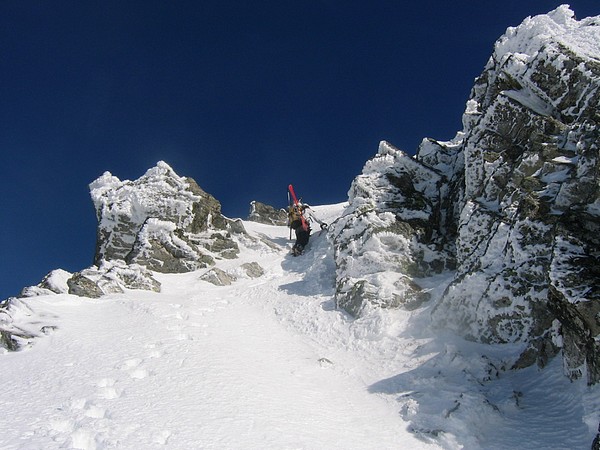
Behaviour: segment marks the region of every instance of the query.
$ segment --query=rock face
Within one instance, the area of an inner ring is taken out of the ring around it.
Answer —
[[[221,215],[221,205],[215,198],[202,190],[193,179],[180,177],[164,162],[160,162],[135,181],[121,181],[107,172],[89,185],[98,220],[97,243],[94,265],[74,274],[60,269],[52,271],[37,285],[24,288],[18,298],[10,298],[0,303],[0,348],[15,351],[28,345],[38,336],[51,332],[57,326],[34,318],[26,320],[34,315],[20,298],[44,295],[70,294],[90,298],[100,298],[106,295],[124,293],[128,288],[160,292],[161,285],[152,272],[186,272],[215,265],[217,259],[235,259],[239,252],[238,244],[269,247],[270,242],[252,238],[246,232],[241,220],[231,220]],[[257,262],[242,264],[230,273],[215,267],[209,270],[200,278],[220,286],[229,285],[239,278],[257,278],[265,274],[263,269]]]
[[[108,294],[121,293],[126,289],[136,289],[160,291],[160,284],[154,277],[152,271],[166,273],[181,273],[209,267],[215,264],[216,260],[236,258],[239,252],[237,240],[248,242],[253,241],[246,233],[241,220],[231,220],[221,215],[221,205],[215,198],[201,189],[194,180],[178,176],[166,163],[160,162],[136,181],[122,181],[107,172],[90,184],[91,194],[98,218],[97,245],[93,266],[74,274],[61,270],[56,270],[47,275],[39,285],[24,288],[19,297],[66,293],[91,298],[98,298]],[[260,267],[251,267],[254,271],[253,276],[260,276],[263,272],[256,274]],[[248,269],[240,269],[244,276]],[[4,342],[9,342],[4,335]]]
[[[366,164],[361,175],[355,179],[349,193],[349,205],[342,218],[334,224],[330,233],[333,238],[337,271],[336,303],[356,317],[370,306],[416,308],[428,299],[428,294],[422,290],[416,279],[455,267],[451,243],[440,231],[440,219],[442,176],[431,169],[409,157],[386,142],[382,142],[376,156]]]
[[[221,205],[214,197],[203,191],[191,178],[179,177],[165,162],[159,162],[157,166],[147,171],[145,175],[134,181],[122,181],[107,172],[90,185],[91,194],[95,207],[98,220],[97,243],[95,263],[99,264],[104,260],[120,260],[130,264],[138,264],[152,270],[165,273],[177,273],[191,271],[214,264],[216,258],[235,258],[239,251],[237,244],[231,239],[231,232],[243,232],[242,225],[224,217],[221,213]]]
[[[252,201],[248,218],[247,220],[272,225],[283,226],[287,225],[287,215],[286,211],[280,209],[278,210],[271,206],[257,201]]]
[[[337,264],[337,303],[355,316],[374,306],[413,308],[428,298],[419,285],[419,278],[455,268],[454,278],[433,314],[434,323],[481,342],[518,344],[520,350],[513,361],[516,368],[536,363],[542,366],[562,349],[569,377],[587,377],[588,383],[600,382],[600,193],[599,178],[600,110],[600,17],[577,21],[567,5],[548,14],[527,19],[518,28],[512,28],[496,43],[494,52],[481,76],[476,81],[463,118],[464,129],[450,143],[425,139],[413,159],[385,142],[351,187],[349,207],[332,232]]]

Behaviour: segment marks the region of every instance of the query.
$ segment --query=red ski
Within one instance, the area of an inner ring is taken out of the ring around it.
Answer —
[[[297,205],[299,203],[293,188],[292,184],[291,183],[288,187],[290,194],[294,203],[294,205]]]
[[[299,206],[299,201],[296,195],[293,187],[291,183],[288,187],[288,190],[292,198],[294,206]],[[309,225],[305,218],[304,217],[302,209],[300,209],[300,217],[302,224],[302,228],[307,231],[309,230]]]

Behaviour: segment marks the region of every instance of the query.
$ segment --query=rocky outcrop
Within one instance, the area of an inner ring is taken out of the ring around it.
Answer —
[[[67,293],[69,289],[67,283],[68,279],[74,275],[62,269],[56,269],[47,274],[40,283],[35,286],[24,287],[18,297],[32,297],[40,295],[58,294]]]
[[[16,351],[31,345],[32,341],[38,337],[52,333],[57,328],[56,321],[56,317],[46,315],[42,317],[38,314],[21,298],[12,297],[0,303],[0,347],[6,351]],[[44,295],[42,294],[33,294],[36,295]]]
[[[159,162],[157,166],[147,171],[145,175],[134,181],[122,181],[107,172],[90,185],[91,194],[95,207],[98,220],[97,243],[95,262],[98,266],[103,260],[120,260],[130,264],[138,264],[152,270],[165,273],[187,272],[213,265],[216,259],[231,259],[237,256],[239,249],[231,234],[244,232],[241,222],[228,219],[221,214],[221,205],[214,197],[203,191],[192,178],[179,177],[165,162]]]
[[[353,315],[358,317],[368,306],[414,309],[429,299],[428,294],[419,285],[417,279],[454,267],[452,244],[440,231],[440,219],[442,176],[386,142],[381,142],[377,155],[366,164],[361,175],[355,179],[349,193],[349,205],[341,218],[333,224],[330,234],[334,244],[336,267],[336,303]]]
[[[600,290],[600,195],[599,178],[600,112],[600,18],[577,20],[566,5],[548,14],[528,19],[518,28],[512,28],[496,43],[493,55],[473,88],[463,119],[464,128],[450,143],[425,139],[413,159],[385,142],[353,184],[345,216],[336,223],[332,233],[337,265],[337,304],[356,316],[371,307],[415,307],[428,298],[419,285],[420,278],[455,267],[454,278],[433,313],[434,325],[452,329],[470,339],[486,343],[517,344],[513,367],[524,367],[536,363],[542,366],[562,349],[569,377],[585,376],[590,383],[599,382]]]
[[[237,279],[234,275],[230,274],[223,270],[216,267],[207,271],[207,272],[200,276],[200,279],[216,286],[227,286],[232,284]]]
[[[110,294],[123,293],[126,289],[147,290],[156,292],[160,292],[160,282],[157,281],[149,270],[137,264],[126,264],[122,261],[104,261],[98,266],[93,266],[75,274],[67,281],[68,289],[68,293],[82,297],[95,298],[99,298],[105,295]]]
[[[287,225],[287,212],[282,209],[276,209],[269,205],[256,201],[252,201],[251,203],[249,215],[247,220],[272,225],[283,226]]]
[[[94,265],[74,274],[59,270],[50,272],[39,285],[24,288],[19,297],[67,293],[87,298],[99,298],[105,295],[121,293],[128,289],[160,291],[160,284],[154,277],[152,272],[173,273],[187,272],[212,266],[219,260],[236,258],[239,252],[238,241],[250,245],[264,245],[247,234],[241,220],[231,220],[221,215],[221,205],[215,198],[205,192],[190,178],[179,177],[166,163],[160,162],[135,181],[122,181],[107,172],[90,184],[91,194],[98,218],[97,243]],[[260,266],[240,267],[240,276],[250,277],[263,275]],[[226,278],[215,277],[210,278],[220,282]],[[231,281],[235,280],[235,275],[231,275]],[[209,273],[219,275],[217,271]]]
[[[208,270],[200,276],[200,280],[208,282],[216,286],[228,286],[232,284],[240,278],[252,279],[261,277],[264,273],[264,269],[256,262],[248,262],[250,263],[245,263],[234,269],[231,269],[227,271],[221,269],[217,267],[212,268]]]
[[[457,237],[458,274],[434,314],[437,323],[451,328],[475,340],[494,343],[523,343],[525,347],[514,367],[523,367],[535,362],[542,366],[562,348],[570,377],[586,376],[590,383],[599,382],[597,337],[599,333],[597,313],[600,308],[600,261],[598,257],[600,222],[599,156],[600,116],[598,109],[600,98],[600,27],[593,18],[577,22],[566,5],[548,15],[526,20],[520,27],[511,29],[497,42],[494,53],[481,77],[477,80],[467,107],[462,152],[464,156],[464,191]]]

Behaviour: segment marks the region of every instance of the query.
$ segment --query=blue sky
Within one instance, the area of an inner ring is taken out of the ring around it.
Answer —
[[[563,2],[546,0],[488,2],[423,0],[414,4],[398,1],[174,1],[29,1],[7,0],[0,3],[0,122],[2,212],[0,216],[0,299],[17,294],[23,286],[37,284],[47,272],[58,267],[73,272],[90,266],[94,255],[96,220],[87,185],[106,170],[123,180],[137,178],[161,159],[170,164],[179,175],[189,176],[221,202],[226,216],[246,218],[251,199],[285,207],[287,184],[293,183],[299,196],[313,205],[344,201],[351,182],[384,138],[411,155],[424,136],[448,141],[461,129],[461,115],[475,77],[480,74],[498,37],[528,16],[550,11]],[[600,14],[598,0],[570,1],[578,18]]]

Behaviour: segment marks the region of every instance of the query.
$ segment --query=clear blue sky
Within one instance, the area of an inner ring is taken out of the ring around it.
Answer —
[[[0,3],[0,133],[2,205],[0,219],[0,299],[17,294],[23,286],[37,284],[46,273],[58,267],[73,272],[89,266],[94,255],[96,220],[87,185],[107,170],[121,179],[136,179],[159,160],[167,161],[181,176],[189,176],[221,201],[225,215],[246,218],[251,199],[284,207],[287,185],[293,182],[299,195],[312,205],[344,201],[351,182],[383,139],[412,154],[423,137],[449,140],[461,129],[461,115],[475,77],[480,74],[498,37],[528,16],[550,11],[563,2],[546,0],[466,1],[302,1],[157,1],[5,0]],[[570,2],[578,18],[600,14],[599,0],[574,0]]]

